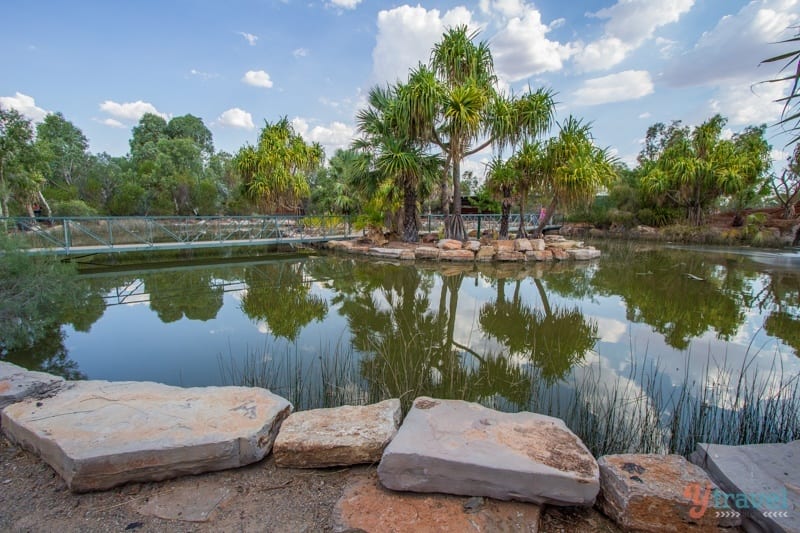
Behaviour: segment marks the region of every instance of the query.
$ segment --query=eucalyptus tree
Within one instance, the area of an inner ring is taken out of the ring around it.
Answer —
[[[34,215],[31,205],[32,202],[41,201],[47,205],[41,190],[43,180],[40,167],[41,161],[40,155],[34,142],[34,129],[30,121],[14,109],[7,109],[0,107],[0,216],[6,217],[10,216],[9,205],[12,199],[27,209],[29,216]]]
[[[398,189],[402,190],[403,216],[403,226],[402,237],[404,242],[419,242],[418,213],[418,192],[420,185],[434,176],[439,168],[440,159],[425,152],[423,143],[411,136],[401,114],[409,92],[408,87],[402,84],[385,88],[377,87],[370,90],[367,107],[359,111],[356,118],[358,130],[362,133],[362,138],[356,141],[355,145],[361,149],[371,153],[374,167],[378,174]]]
[[[723,130],[728,120],[720,115],[716,115],[690,131],[686,128],[670,128],[668,138],[658,139],[656,151],[639,157],[643,172],[642,183],[644,189],[650,193],[659,196],[685,210],[687,219],[697,225],[701,224],[708,209],[722,196],[743,196],[762,186],[769,166],[769,146],[763,138],[764,128],[751,128],[731,139],[723,139]],[[653,135],[660,136],[664,133],[656,131]]]
[[[557,136],[548,140],[546,145],[523,147],[522,152],[526,155],[518,160],[518,167],[529,174],[533,188],[550,200],[545,215],[539,219],[536,234],[539,236],[557,209],[590,203],[600,188],[609,186],[616,177],[615,160],[606,149],[601,149],[594,144],[590,124],[570,116],[559,125],[559,132]]]
[[[245,187],[249,195],[267,209],[297,210],[301,199],[310,195],[308,176],[320,166],[324,158],[324,151],[318,143],[307,144],[295,130],[287,118],[283,117],[275,123],[266,122],[260,133],[257,145],[248,145],[240,149],[235,158],[237,168],[242,175]]]
[[[526,138],[532,138],[542,134],[550,128],[554,114],[553,94],[548,90],[541,89],[518,96],[501,94],[496,88],[497,82],[491,53],[487,42],[474,43],[478,32],[470,32],[465,25],[447,30],[433,49],[429,66],[421,65],[411,72],[407,85],[408,97],[403,99],[403,119],[410,134],[441,150],[446,159],[446,167],[452,171],[453,211],[446,219],[446,237],[465,240],[466,233],[461,215],[461,164],[464,159],[481,151],[490,146],[499,151]]]
[[[46,177],[48,185],[62,189],[67,189],[77,184],[76,182],[85,176],[88,170],[90,159],[88,151],[88,141],[82,131],[69,121],[60,113],[50,113],[36,128],[36,142],[40,149],[40,153],[47,163]]]

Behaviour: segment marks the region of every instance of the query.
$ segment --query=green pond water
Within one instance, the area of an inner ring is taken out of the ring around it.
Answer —
[[[33,350],[9,355],[12,362],[74,378],[153,381],[182,386],[252,384],[270,387],[302,408],[399,396],[409,400],[418,394],[474,400],[512,410],[528,408],[534,390],[544,384],[556,390],[556,398],[568,398],[572,381],[590,371],[599,382],[630,377],[637,366],[653,365],[660,379],[647,393],[665,392],[688,377],[712,388],[743,368],[763,375],[798,376],[800,369],[800,256],[797,252],[686,249],[630,244],[602,244],[603,258],[587,263],[446,265],[389,263],[351,256],[315,255],[280,255],[255,261],[175,265],[91,270],[81,276],[86,288],[84,301],[76,303],[68,321]]]

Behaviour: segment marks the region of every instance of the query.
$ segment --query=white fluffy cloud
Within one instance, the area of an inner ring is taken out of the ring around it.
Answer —
[[[607,20],[604,29],[604,35],[599,39],[585,46],[575,57],[575,64],[580,70],[587,71],[605,70],[621,62],[627,55],[653,36],[658,28],[677,21],[693,7],[695,0],[618,0],[616,4],[588,16]]]
[[[548,39],[547,34],[555,25],[544,25],[540,12],[533,7],[517,0],[493,1],[488,8],[491,13],[494,8],[503,19],[502,25],[492,40],[492,49],[498,74],[512,82],[544,72],[557,71],[563,68],[563,62],[576,51],[573,46]],[[561,21],[557,21],[553,24],[558,25]]]
[[[100,104],[100,109],[118,119],[133,121],[137,121],[146,113],[150,113],[164,117],[165,119],[169,116],[158,111],[153,104],[139,100],[135,102],[119,103],[109,100],[107,100]]]
[[[348,9],[353,9],[363,0],[331,0],[331,5],[341,8]]]
[[[336,121],[332,122],[326,126],[318,125],[311,127],[307,119],[299,117],[295,117],[291,122],[296,132],[301,135],[306,142],[317,142],[324,147],[327,159],[331,157],[337,148],[347,148],[355,136],[356,132],[352,126]]]
[[[674,86],[726,84],[730,82],[753,81],[769,78],[774,71],[766,67],[756,70],[760,62],[787,49],[773,43],[786,36],[785,29],[800,22],[800,0],[753,0],[734,15],[728,15],[719,20],[714,28],[704,33],[691,51],[675,59],[665,72],[664,80]]]
[[[111,118],[107,118],[99,122],[105,125],[111,127],[115,128],[119,128],[121,129],[126,127],[123,123],[115,119]]]
[[[251,70],[246,72],[241,81],[252,86],[266,88],[270,88],[274,85],[268,73],[262,70]]]
[[[250,46],[255,46],[257,41],[259,38],[258,36],[250,33],[244,32],[237,32],[237,34],[241,36],[247,41]]]
[[[0,97],[0,105],[13,109],[35,122],[41,122],[49,112],[37,106],[34,98],[17,91],[14,96],[4,96]]]
[[[461,25],[472,25],[471,13],[465,8],[460,6],[452,9],[441,15],[439,10],[435,9],[428,10],[420,6],[414,7],[405,5],[389,10],[383,10],[378,13],[376,45],[372,52],[375,81],[392,83],[398,80],[406,79],[410,68],[416,67],[419,62],[427,63],[433,45],[440,39],[446,28]]]
[[[252,118],[252,114],[237,107],[226,110],[217,118],[216,123],[225,127],[231,127],[251,130],[255,128]]]
[[[760,84],[755,86],[745,83],[743,84],[725,86],[718,91],[716,97],[709,102],[711,113],[719,113],[728,118],[731,125],[756,125],[764,123],[771,124],[779,119],[783,105],[774,101],[783,96],[783,89],[780,85],[772,84]]]
[[[585,80],[580,88],[573,93],[576,104],[585,105],[593,105],[637,99],[650,94],[654,92],[654,86],[648,71],[641,71],[629,70],[606,76]]]

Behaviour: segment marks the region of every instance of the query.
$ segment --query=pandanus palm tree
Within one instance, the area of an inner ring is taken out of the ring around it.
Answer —
[[[422,143],[410,136],[399,115],[406,89],[402,85],[385,88],[375,87],[370,92],[368,99],[368,107],[357,114],[357,125],[363,137],[356,142],[357,147],[372,154],[375,171],[393,186],[402,190],[403,212],[403,239],[406,243],[419,241],[418,214],[418,189],[423,182],[431,178],[437,172],[440,165],[440,159],[424,152]]]
[[[499,157],[495,157],[489,164],[486,184],[488,191],[501,200],[501,213],[499,235],[499,239],[507,239],[509,232],[509,217],[513,203],[515,186],[515,178],[516,174],[510,160],[504,160]]]
[[[446,158],[446,168],[452,172],[453,210],[446,223],[446,237],[465,241],[466,233],[461,215],[461,164],[464,159],[491,146],[500,151],[507,146],[516,144],[525,138],[532,138],[547,132],[553,120],[555,105],[552,92],[542,89],[516,97],[502,94],[497,90],[492,57],[487,42],[474,43],[478,32],[470,32],[464,25],[446,31],[441,41],[434,46],[429,66],[421,65],[410,73],[402,116],[406,131],[416,139],[438,148]],[[448,178],[443,175],[443,184]]]
[[[570,116],[559,126],[559,135],[549,140],[544,151],[534,150],[526,164],[530,165],[529,172],[536,176],[533,187],[551,198],[545,216],[540,220],[535,233],[539,236],[557,208],[589,203],[600,188],[607,187],[616,179],[615,158],[611,156],[607,149],[602,149],[594,145],[590,125]]]

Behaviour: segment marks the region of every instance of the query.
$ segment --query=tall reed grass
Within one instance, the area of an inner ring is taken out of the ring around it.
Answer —
[[[719,363],[708,356],[701,374],[693,375],[688,371],[676,383],[666,374],[660,362],[646,356],[631,358],[627,373],[618,375],[596,363],[578,367],[563,381],[549,384],[532,365],[523,365],[510,383],[493,383],[491,376],[469,376],[470,369],[447,376],[432,367],[419,364],[426,358],[409,358],[406,363],[395,363],[396,358],[384,357],[378,352],[365,357],[352,348],[339,345],[320,347],[320,355],[304,364],[298,352],[289,350],[277,357],[251,351],[238,362],[233,356],[219,358],[220,371],[225,383],[267,388],[291,401],[297,410],[353,404],[367,404],[399,396],[406,411],[415,397],[426,396],[476,401],[493,408],[508,411],[527,410],[561,418],[583,441],[595,456],[617,453],[675,453],[687,455],[701,442],[734,445],[782,442],[800,439],[800,376],[786,373],[779,354],[774,355],[772,367],[758,369],[753,362],[761,355],[748,353],[741,365],[733,366],[726,360]],[[512,391],[510,399],[497,391]]]

